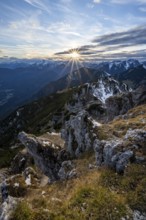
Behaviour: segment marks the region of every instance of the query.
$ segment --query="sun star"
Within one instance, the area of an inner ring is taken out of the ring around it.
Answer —
[[[78,51],[73,51],[68,55],[72,58],[70,59],[77,60],[80,58],[80,55]]]

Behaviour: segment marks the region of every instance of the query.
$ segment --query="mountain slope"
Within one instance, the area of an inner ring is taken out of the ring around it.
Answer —
[[[89,63],[89,67],[97,69],[108,72],[109,74],[114,75],[119,74],[128,70],[132,68],[134,68],[142,64],[141,63],[141,62],[137,61],[139,60],[132,59],[128,59],[130,60],[123,60],[125,61],[120,60],[116,60],[108,62],[102,62],[97,64],[93,63]]]
[[[64,90],[19,108],[3,121],[0,123],[0,146],[3,147],[2,152],[7,152],[8,147],[19,147],[24,145],[25,149],[21,150],[13,159],[9,168],[10,172],[5,174],[3,170],[0,170],[0,182],[1,177],[7,179],[2,184],[8,191],[9,197],[2,204],[0,208],[0,217],[10,217],[11,220],[18,220],[23,219],[27,220],[52,219],[70,219],[74,220],[78,219],[107,220],[111,219],[118,220],[128,219],[135,220],[146,218],[146,208],[145,204],[146,194],[145,186],[146,182],[146,86],[141,86],[134,91],[129,91],[127,86],[117,81],[100,70],[97,80],[94,81],[97,76],[97,71],[91,71],[92,81],[75,87]],[[72,85],[76,85],[80,82],[78,74],[74,74],[64,85],[68,82]],[[90,78],[83,73],[81,78],[84,82]],[[17,136],[19,140],[18,144]]]
[[[146,67],[145,69],[143,65],[141,65],[137,67],[126,71],[118,75],[118,77],[117,77],[119,81],[124,82],[130,86],[128,87],[132,87],[130,88],[135,89],[142,85],[146,85]]]
[[[81,85],[82,85],[85,83],[95,82],[101,77],[103,77],[107,75],[104,71],[100,71],[95,69],[87,68],[84,67],[77,70],[73,71],[65,76],[56,81],[52,82],[43,88],[36,96],[37,97],[43,97],[56,92],[56,91],[60,91],[68,88],[75,87]]]
[[[17,136],[18,132],[24,130],[28,132],[38,134],[42,133],[46,131],[59,130],[63,125],[65,120],[67,120],[72,114],[76,114],[83,109],[85,109],[92,115],[101,121],[105,121],[113,118],[114,114],[116,115],[120,114],[120,112],[124,113],[131,108],[138,104],[142,98],[139,98],[141,94],[144,94],[144,90],[132,94],[128,92],[128,88],[124,85],[120,85],[117,81],[108,76],[102,75],[103,73],[95,71],[95,75],[91,75],[93,80],[98,79],[95,83],[87,83],[75,88],[65,90],[45,98],[42,98],[29,104],[17,109],[14,113],[1,122],[0,133],[2,137],[0,141],[0,145],[4,146],[12,141],[14,141]],[[80,83],[79,82],[78,77],[76,82]],[[85,80],[89,77],[87,74],[87,78],[84,78]],[[126,103],[126,106],[123,104]],[[70,82],[74,82],[73,80]],[[136,95],[139,94],[139,96]]]
[[[64,70],[64,65],[61,64],[53,68],[51,67],[53,66],[45,65],[46,66],[38,65],[39,66],[34,65],[18,68],[11,69],[5,68],[0,68],[0,104],[1,108],[0,113],[0,118],[4,118],[5,117],[14,110],[21,105],[26,103],[30,100],[33,100],[32,97],[35,94],[42,88],[47,84],[52,81],[56,80],[64,75],[63,68]]]

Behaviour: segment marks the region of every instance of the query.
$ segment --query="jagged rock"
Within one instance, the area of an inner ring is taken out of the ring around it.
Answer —
[[[76,169],[71,170],[68,174],[68,179],[70,179],[76,177],[77,175]]]
[[[139,146],[140,147],[144,146],[146,143],[146,130],[141,129],[137,129],[133,130],[129,129],[126,134],[125,136],[125,140],[129,140],[130,138],[130,141],[134,143],[134,144]]]
[[[76,173],[77,175],[75,168],[74,170],[74,166],[72,162],[70,161],[64,161],[63,163],[62,161],[61,167],[58,173],[58,174],[61,180],[62,179],[63,180],[72,178],[76,176]]]
[[[117,116],[124,114],[130,109],[135,106],[134,105],[132,98],[132,93],[128,92],[130,93],[126,93],[115,96],[109,97],[106,101],[106,107],[107,117],[107,121],[111,121],[112,120]]]
[[[23,172],[23,174],[26,180],[26,177],[27,179],[29,175],[33,176],[33,178],[38,178],[38,176],[35,170],[31,167],[27,167]]]
[[[142,157],[136,156],[136,163],[139,164],[144,163],[146,160],[144,157]]]
[[[1,205],[0,210],[0,220],[9,220],[12,213],[16,207],[18,202],[18,199],[14,198],[10,196],[9,196],[5,202]]]
[[[103,161],[103,143],[105,142],[102,142],[97,139],[94,141],[94,147],[96,159],[96,162],[97,166],[101,166]]]
[[[145,86],[141,86],[134,91],[119,94],[116,96],[112,96],[107,99],[106,100],[106,112],[107,118],[104,118],[108,121],[110,121],[112,120],[117,116],[125,114],[127,111],[135,106],[146,103],[146,90]]]
[[[25,170],[25,168],[31,165],[32,165],[33,161],[32,157],[28,153],[26,150],[22,150],[24,151],[19,152],[14,158],[11,163],[11,165],[10,169],[12,174],[16,174],[20,173]]]
[[[146,130],[141,129],[137,129],[133,130],[129,129],[127,132],[127,134],[125,136],[125,141],[130,141],[133,145],[134,148],[138,150],[141,150],[144,155],[146,155]]]
[[[94,146],[96,161],[97,166],[101,166],[102,164],[108,167],[115,169],[117,173],[123,173],[125,169],[129,162],[137,162],[135,163],[144,162],[146,158],[140,158],[136,156],[136,151],[137,151],[145,145],[146,141],[146,131],[141,129],[136,129],[134,130],[128,130],[123,140],[121,139],[114,140],[110,141],[100,141],[96,139],[94,142]],[[132,147],[136,145],[138,148]],[[129,140],[128,145],[127,144],[127,140],[128,142]]]
[[[70,154],[72,157],[77,156],[89,150],[93,149],[93,141],[95,138],[93,134],[93,127],[94,127],[91,121],[88,117],[88,114],[85,110],[80,112],[75,116],[71,116],[69,122],[68,120],[65,124],[65,128],[63,129],[62,130],[62,137],[65,141],[66,145],[66,149]]]
[[[133,220],[146,220],[146,213],[141,213],[137,210],[136,209],[133,213]]]
[[[126,152],[120,154],[118,158],[118,160],[116,164],[116,169],[117,173],[123,173],[125,168],[129,162],[134,156],[134,153],[132,151],[129,150],[125,151]]]
[[[58,173],[61,166],[61,161],[58,160],[58,156],[61,149],[60,146],[57,146],[52,143],[48,141],[44,141],[34,136],[31,136],[25,133],[26,132],[21,132],[18,137],[20,141],[24,144],[31,156],[33,157],[36,164],[43,172],[43,173],[49,177],[51,181],[55,181],[55,180],[59,179]]]
[[[99,142],[95,141],[94,146],[95,152],[96,162],[98,166],[103,165],[104,165],[111,168],[115,169],[117,173],[123,173],[125,168],[129,162],[134,156],[134,155],[133,151],[127,150],[126,149],[123,153],[123,144],[121,140],[118,141],[120,142],[116,141],[111,141]]]

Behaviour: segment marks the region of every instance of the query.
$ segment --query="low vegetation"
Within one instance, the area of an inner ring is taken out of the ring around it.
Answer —
[[[114,171],[107,169],[106,169],[101,172],[100,180],[99,181],[101,185],[118,193],[119,194],[123,193],[122,194],[125,199],[126,203],[128,204],[131,209],[138,210],[142,212],[146,212],[146,208],[145,203],[146,205],[146,191],[144,186],[146,183],[146,165],[136,164],[130,164],[132,165],[128,166],[123,176],[117,175]]]
[[[126,169],[123,175],[119,175],[112,170],[105,168],[96,168],[94,162],[95,162],[94,153],[90,152],[89,154],[86,154],[79,159],[74,161],[78,176],[72,180],[59,181],[53,184],[43,187],[29,188],[29,193],[25,193],[23,200],[18,205],[12,216],[11,220],[66,220],[86,219],[97,220],[119,220],[125,217],[131,218],[133,209],[142,212],[146,212],[146,164],[129,164]],[[108,139],[114,136],[119,137],[119,138],[124,136],[129,128],[135,129],[136,128],[141,128],[146,129],[146,105],[142,105],[131,110],[125,115],[118,118],[106,125],[104,125],[98,128],[99,140]],[[91,168],[89,168],[89,164],[93,164]],[[44,120],[48,120],[47,116]],[[35,121],[33,125],[34,127]]]
[[[132,214],[132,210],[138,210],[142,212],[146,212],[146,206],[145,208],[146,198],[146,193],[145,189],[146,179],[146,167],[138,164],[132,164],[127,167],[124,175],[119,175],[110,169],[104,168],[99,169],[95,168],[89,169],[89,162],[93,161],[93,155],[85,155],[85,158],[80,159],[75,161],[76,167],[77,165],[78,177],[71,180],[57,182],[51,185],[46,186],[43,188],[31,189],[29,195],[25,195],[25,200],[29,208],[27,209],[30,214],[32,220],[37,219],[52,220],[60,220],[69,219],[67,220],[86,219],[99,220],[103,219],[108,220],[118,220],[128,215],[130,220]],[[23,220],[22,216],[27,214],[22,209],[21,218],[16,218],[21,212],[19,204],[19,209],[17,208],[14,213],[15,219]],[[26,220],[30,218],[25,218]],[[42,195],[42,191],[44,192]]]

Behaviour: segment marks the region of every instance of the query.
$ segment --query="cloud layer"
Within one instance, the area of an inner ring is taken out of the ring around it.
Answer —
[[[118,56],[124,57],[129,55],[134,56],[139,56],[145,53],[146,46],[146,42],[145,38],[146,34],[145,26],[146,18],[146,0],[64,0],[12,0],[14,1],[9,0],[5,1],[0,1],[0,28],[1,32],[0,37],[0,56],[31,57],[49,57],[55,54],[55,57],[62,57],[69,53],[69,50],[73,48],[78,48],[82,56],[81,57],[85,59],[103,59],[101,58],[107,59]]]
[[[146,33],[146,26],[139,26],[131,30],[120,32],[108,34],[96,37],[91,42],[91,44],[82,46],[83,47],[75,48],[76,51],[77,49],[83,59],[95,59],[95,58],[99,60],[104,59],[109,59],[124,58],[122,59],[135,57],[139,58],[144,59],[146,54],[146,37],[145,39]],[[71,52],[70,50],[54,54],[57,56],[66,55],[67,55]]]

